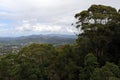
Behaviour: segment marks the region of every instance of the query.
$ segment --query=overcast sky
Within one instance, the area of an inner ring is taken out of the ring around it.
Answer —
[[[95,4],[101,4],[114,7],[117,9],[119,9],[120,7],[120,0],[0,0],[0,36],[2,37],[11,36],[9,37],[22,36],[34,34],[74,34],[75,30],[76,29],[72,26],[70,25],[75,21],[74,17],[75,13],[81,12],[81,11],[86,9],[90,7],[90,5]]]

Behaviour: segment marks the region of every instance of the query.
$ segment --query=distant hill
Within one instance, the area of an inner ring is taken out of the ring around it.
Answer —
[[[58,45],[66,44],[70,44],[74,43],[74,42],[77,37],[78,36],[72,35],[67,35],[53,34],[50,34],[46,35],[36,35],[24,36],[12,38],[10,37],[0,37],[0,45],[25,45],[33,43],[48,43]]]

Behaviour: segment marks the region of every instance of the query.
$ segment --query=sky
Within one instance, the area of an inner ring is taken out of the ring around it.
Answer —
[[[68,35],[74,34],[76,33],[76,29],[75,26],[72,26],[70,25],[76,21],[74,17],[75,14],[82,11],[87,9],[93,4],[100,4],[115,7],[113,8],[119,9],[120,7],[120,0],[0,0],[0,37],[9,37],[24,36],[36,34],[70,34]]]

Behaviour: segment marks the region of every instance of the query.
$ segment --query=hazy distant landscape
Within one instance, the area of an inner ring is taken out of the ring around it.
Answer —
[[[42,35],[32,35],[28,36],[14,37],[0,37],[0,45],[25,45],[33,43],[42,43],[40,44],[45,43],[57,45],[70,44],[74,43],[74,42],[77,37],[76,35],[67,35],[53,34],[44,35],[40,34]]]
[[[0,37],[0,54],[4,54],[14,52],[12,53],[16,53],[23,47],[34,43],[41,44],[54,44],[52,45],[57,46],[67,44],[73,44],[75,41],[77,37],[76,35],[67,35],[55,34],[41,35],[43,34],[39,35],[32,35],[28,36],[14,37]]]

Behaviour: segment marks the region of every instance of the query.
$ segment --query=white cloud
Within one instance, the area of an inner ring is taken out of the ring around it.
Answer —
[[[49,25],[37,23],[36,24],[32,24],[27,21],[24,20],[22,25],[15,28],[15,30],[17,30],[19,32],[33,32],[46,33],[58,33],[62,34],[67,33],[72,34],[77,30],[73,27],[69,27],[56,25],[50,25],[49,23]]]
[[[54,33],[74,33],[74,28],[70,26],[74,21],[74,17],[75,13],[76,13],[88,8],[90,5],[95,4],[102,4],[115,7],[116,9],[120,8],[119,3],[120,5],[120,1],[118,0],[0,0],[0,19],[7,19],[15,21],[16,22],[12,23],[13,28],[12,28],[14,33],[18,34],[23,33],[29,34],[30,33],[38,32],[45,33],[49,32]],[[7,24],[9,25],[8,22]],[[10,32],[9,30],[8,32]],[[11,24],[10,25],[11,27]]]

